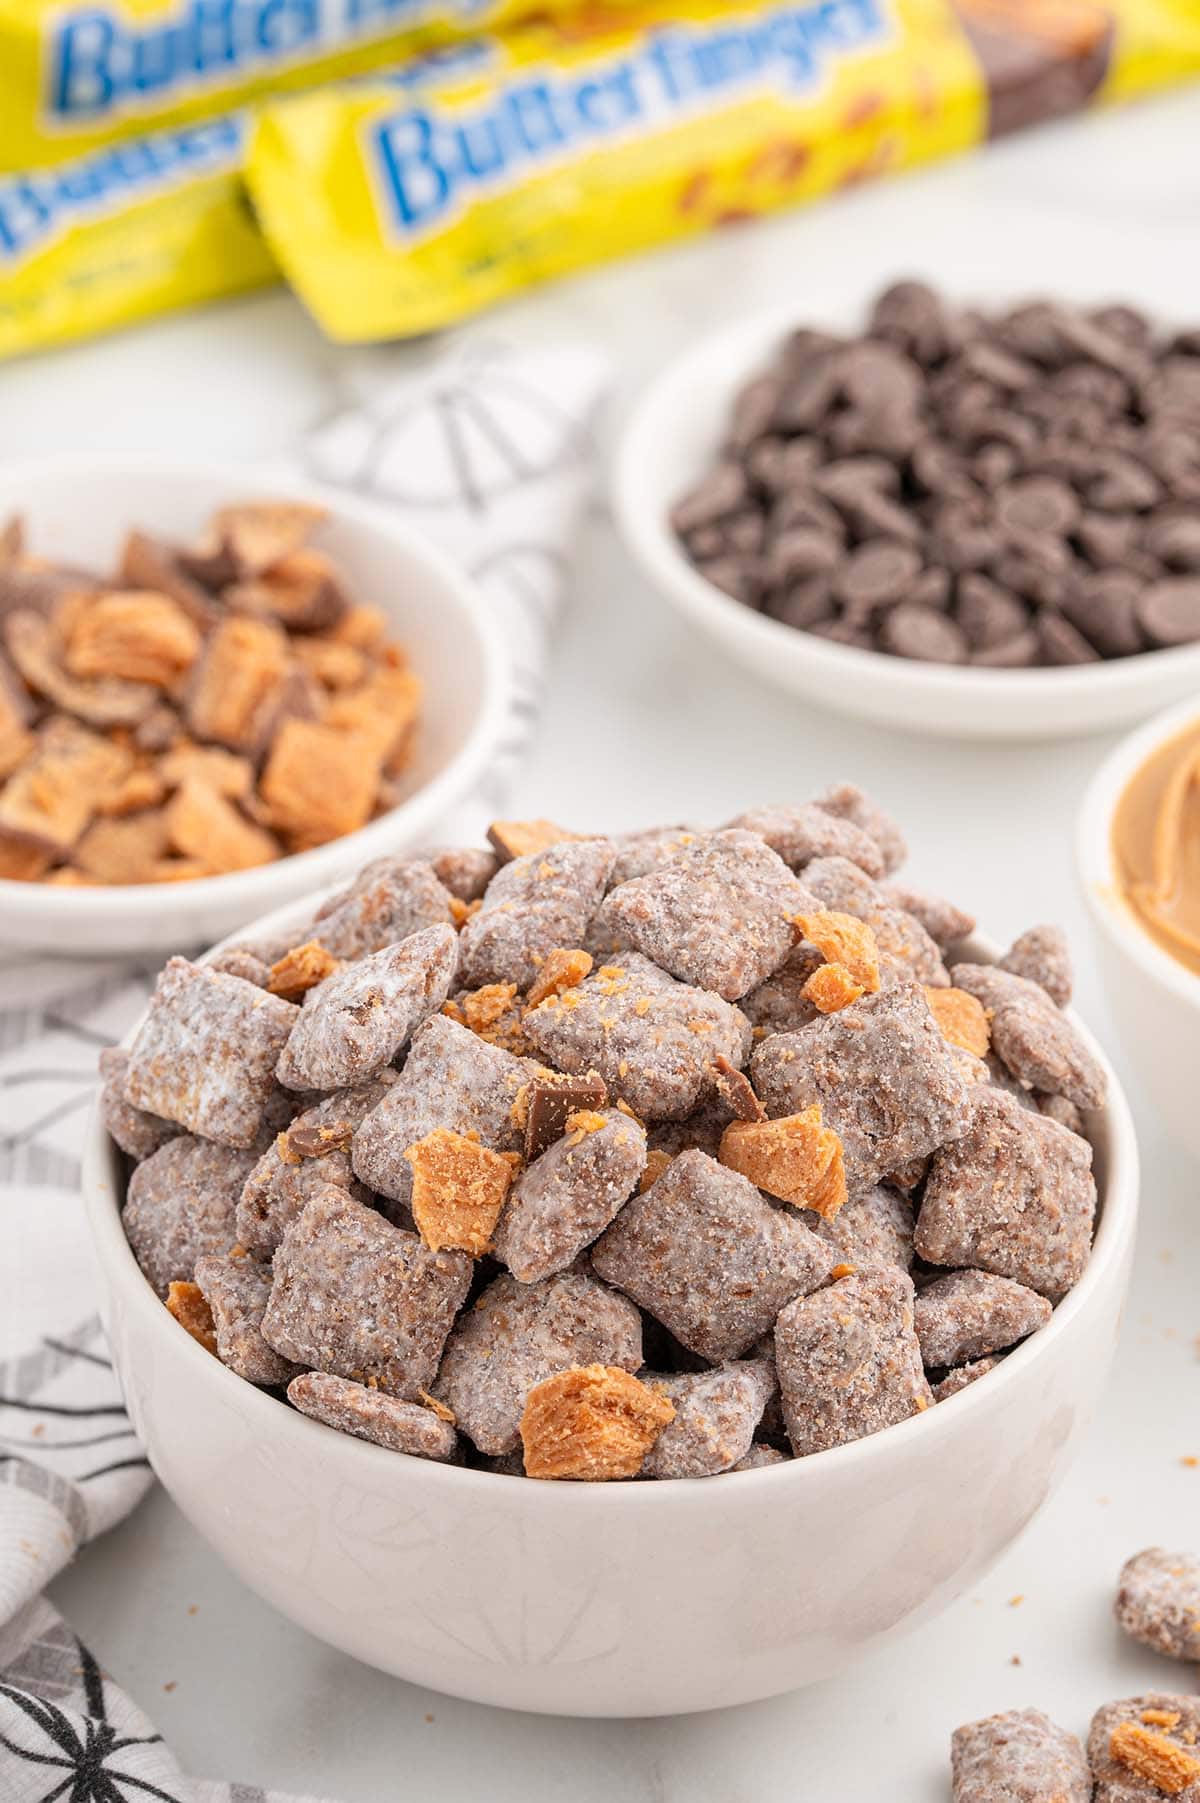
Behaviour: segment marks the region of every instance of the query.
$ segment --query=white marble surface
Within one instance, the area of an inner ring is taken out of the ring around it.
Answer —
[[[707,1717],[633,1723],[546,1721],[463,1705],[382,1677],[307,1638],[237,1587],[161,1492],[55,1585],[55,1599],[108,1666],[155,1718],[191,1770],[364,1802],[401,1795],[510,1803],[777,1803],[945,1798],[946,1736],[961,1719],[1033,1701],[1081,1732],[1097,1703],[1140,1688],[1195,1680],[1120,1642],[1108,1616],[1114,1576],[1125,1555],[1148,1543],[1200,1543],[1200,1440],[1198,1171],[1163,1142],[1116,1044],[1111,1049],[1131,1088],[1146,1157],[1145,1213],[1135,1292],[1107,1405],[1063,1491],[980,1589],[907,1641],[868,1659],[848,1678],[788,1698]],[[1000,938],[1046,915],[1079,933],[1081,1007],[1112,1043],[1072,873],[1071,830],[1078,797],[1104,741],[1016,749],[953,748],[866,730],[762,692],[687,635],[638,582],[600,514],[581,539],[574,601],[540,738],[515,800],[517,809],[624,825],[699,814],[719,818],[748,802],[802,794],[843,774],[872,787],[911,827],[914,873],[967,901]],[[1122,113],[1071,124],[832,205],[584,278],[495,316],[495,331],[528,340],[584,331],[612,348],[626,403],[665,353],[730,314],[794,293],[796,307],[842,305],[898,273],[926,273],[967,294],[1050,286],[1083,296],[1140,298],[1168,315],[1200,317],[1200,164],[1195,155],[1200,96],[1192,90]],[[326,409],[350,368],[285,296],[272,295],[0,370],[0,456],[60,448],[185,449],[237,458],[271,455]]]

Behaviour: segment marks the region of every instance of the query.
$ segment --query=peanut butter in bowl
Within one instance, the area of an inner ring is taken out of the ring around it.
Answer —
[[[1112,819],[1112,860],[1118,891],[1142,928],[1164,951],[1187,968],[1200,974],[1200,718],[1154,750],[1128,781],[1118,801]]]

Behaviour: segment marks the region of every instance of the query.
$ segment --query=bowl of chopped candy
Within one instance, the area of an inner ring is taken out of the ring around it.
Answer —
[[[347,887],[276,913],[197,964],[172,958],[127,1044],[107,1056],[85,1179],[113,1356],[154,1469],[184,1511],[247,1585],[309,1631],[379,1668],[462,1697],[537,1712],[625,1716],[702,1710],[768,1696],[828,1676],[960,1596],[1027,1524],[1057,1484],[1107,1377],[1128,1276],[1137,1203],[1137,1153],[1127,1105],[1101,1051],[1070,1010],[1071,958],[1058,930],[1036,925],[1001,956],[955,903],[902,880],[900,829],[848,783],[805,805],[755,808],[718,827],[603,834],[537,821],[494,822],[488,847],[377,860]]]

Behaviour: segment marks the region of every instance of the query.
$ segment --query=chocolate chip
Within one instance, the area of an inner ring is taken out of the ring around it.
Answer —
[[[526,1092],[525,1103],[524,1151],[527,1162],[531,1162],[564,1134],[569,1115],[581,1110],[596,1110],[606,1105],[608,1099],[606,1084],[596,1072],[591,1072],[578,1076],[549,1075],[532,1080]]]
[[[1006,529],[1037,535],[1064,535],[1072,530],[1079,519],[1080,509],[1077,497],[1066,484],[1048,477],[1030,477],[1012,483],[998,492],[995,502],[996,517]]]
[[[968,646],[962,629],[944,613],[918,603],[903,602],[888,611],[880,629],[880,644],[895,655],[928,662],[955,664],[968,662]]]
[[[985,576],[974,574],[959,579],[955,614],[972,652],[1003,644],[1024,630],[1029,620],[1029,610],[1022,600]]]
[[[831,595],[831,584],[826,576],[818,575],[770,595],[764,604],[763,611],[775,620],[800,630],[813,629],[821,622],[831,622],[835,616]]]
[[[842,645],[864,650],[872,650],[876,648],[874,639],[870,631],[854,622],[846,619],[835,619],[818,623],[809,629],[813,634]]]
[[[1087,488],[1087,498],[1090,505],[1105,511],[1124,512],[1149,508],[1161,497],[1161,486],[1153,474],[1131,458],[1113,453],[1099,459],[1096,473]]]
[[[776,375],[767,374],[746,385],[737,397],[730,426],[729,445],[735,453],[747,450],[754,442],[769,431],[780,397],[780,381]]]
[[[911,547],[883,541],[869,541],[857,549],[841,566],[834,580],[834,592],[847,608],[858,614],[869,612],[882,605],[902,599],[908,587],[920,571],[922,561]]]
[[[1200,520],[1193,513],[1153,521],[1147,528],[1143,540],[1143,548],[1171,569],[1183,571],[1200,571]]]
[[[733,557],[721,557],[711,560],[698,562],[696,566],[698,573],[733,599],[747,606],[756,606],[758,585],[756,571],[750,562]]]
[[[834,535],[804,526],[795,526],[779,534],[772,543],[766,559],[764,573],[769,585],[776,587],[831,571],[838,562],[842,547]]]
[[[1138,619],[1149,640],[1155,645],[1165,647],[1187,644],[1200,639],[1200,578],[1176,578],[1155,583],[1144,590],[1139,599]]]
[[[1095,573],[1084,580],[1063,602],[1063,614],[1103,656],[1116,657],[1134,654],[1145,648],[1145,640],[1138,624],[1137,614],[1141,585],[1137,578],[1124,571],[1115,569]]]
[[[748,485],[745,472],[740,463],[726,462],[717,465],[686,495],[676,504],[671,514],[671,523],[676,532],[682,534],[699,527],[718,521],[739,510],[748,499]]]
[[[1029,627],[1001,642],[973,652],[970,659],[971,663],[980,667],[1003,668],[1017,668],[1032,667],[1040,661],[1041,646],[1038,633],[1035,628]]]
[[[1044,660],[1047,664],[1059,666],[1084,664],[1099,661],[1099,655],[1078,630],[1062,615],[1052,612],[1045,612],[1038,617],[1037,632]]]

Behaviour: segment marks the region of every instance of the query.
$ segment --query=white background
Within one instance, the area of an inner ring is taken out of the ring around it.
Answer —
[[[404,1797],[507,1803],[777,1803],[945,1798],[947,1735],[960,1720],[1033,1702],[1081,1733],[1098,1703],[1151,1685],[1195,1690],[1195,1677],[1120,1642],[1108,1614],[1116,1571],[1127,1554],[1152,1542],[1200,1548],[1200,1473],[1180,1461],[1200,1454],[1200,1243],[1196,1168],[1164,1142],[1116,1042],[1094,968],[1072,866],[1072,830],[1080,795],[1106,741],[996,750],[901,738],[806,709],[754,685],[689,636],[636,577],[599,508],[578,546],[578,571],[541,732],[513,807],[591,826],[721,818],[753,802],[801,798],[837,777],[858,779],[900,815],[911,834],[914,879],[951,891],[1002,940],[1040,918],[1058,918],[1077,935],[1080,1001],[1129,1084],[1145,1157],[1144,1216],[1136,1283],[1107,1404],[1065,1488],[986,1582],[936,1622],[839,1680],[790,1697],[699,1718],[607,1724],[519,1717],[448,1700],[381,1676],[308,1638],[235,1584],[161,1492],[54,1586],[55,1601],[195,1772],[358,1800]],[[582,278],[493,316],[495,334],[523,342],[584,333],[614,353],[620,382],[608,439],[644,380],[679,346],[733,315],[793,297],[797,316],[857,308],[876,286],[901,274],[927,274],[966,296],[1047,288],[1096,299],[1137,299],[1176,319],[1200,319],[1200,98],[1193,89],[1124,113],[1078,121],[820,208]],[[329,408],[350,367],[285,295],[270,295],[0,370],[0,452],[8,458],[61,448],[191,452],[249,459],[283,449]],[[392,367],[420,351],[374,353]]]

